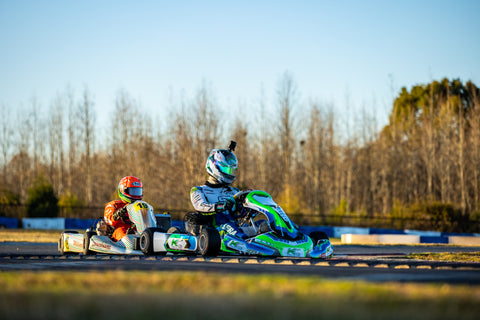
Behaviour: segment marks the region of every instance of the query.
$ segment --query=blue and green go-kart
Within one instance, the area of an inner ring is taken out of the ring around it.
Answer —
[[[272,198],[268,193],[258,190],[245,190],[238,193],[234,196],[237,206],[236,212],[238,227],[247,235],[242,237],[236,235],[232,230],[226,230],[227,227],[217,226],[221,239],[221,250],[226,253],[265,256],[298,257],[321,258],[330,258],[333,254],[333,248],[327,235],[323,232],[317,231],[307,235],[300,231],[299,227],[293,223],[280,206],[274,202]]]

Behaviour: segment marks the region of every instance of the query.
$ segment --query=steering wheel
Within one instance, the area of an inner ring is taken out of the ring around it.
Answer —
[[[236,203],[236,209],[234,215],[235,218],[237,219],[241,217],[240,211],[241,212],[243,208],[243,201],[244,203],[246,196],[253,190],[248,189],[237,192],[233,197]]]
[[[239,204],[243,203],[246,197],[252,190],[250,189],[245,189],[247,190],[242,190],[236,193],[233,197],[235,200],[237,204]]]

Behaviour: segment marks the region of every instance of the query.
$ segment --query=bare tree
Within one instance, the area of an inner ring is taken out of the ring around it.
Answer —
[[[294,117],[295,112],[294,109],[297,98],[297,90],[296,85],[291,74],[285,73],[280,81],[277,89],[279,122],[277,129],[279,134],[281,155],[282,184],[288,184],[290,180],[292,167],[292,160],[295,142],[294,139],[295,128]]]
[[[31,120],[32,137],[33,157],[33,176],[36,177],[39,175],[40,169],[40,165],[44,147],[43,130],[42,120],[40,117],[41,111],[41,107],[38,102],[36,98],[32,98],[31,103],[31,107],[32,107],[30,116]]]
[[[76,108],[73,94],[72,90],[67,90],[65,94],[65,101],[67,113],[67,142],[68,146],[67,149],[66,170],[67,174],[66,181],[66,191],[73,192],[74,182],[74,170],[78,162],[78,150],[77,145],[79,137],[79,121]]]
[[[250,153],[251,149],[249,148],[247,124],[241,119],[237,118],[237,120],[232,132],[231,136],[233,140],[237,142],[237,148],[235,153],[237,157],[239,165],[239,174],[237,174],[236,184],[242,189],[248,188],[252,188],[252,186],[255,182],[248,178],[251,176],[251,166]]]
[[[470,196],[470,200],[473,204],[472,211],[478,211],[480,203],[480,97],[473,93],[473,107],[469,111],[468,117],[470,120],[470,125],[471,127],[466,138],[468,163],[468,171],[467,176],[471,177],[470,182],[471,187]]]
[[[65,105],[64,99],[62,96],[58,95],[50,107],[49,118],[47,124],[48,128],[49,152],[50,159],[49,168],[50,175],[54,189],[59,193],[62,194],[64,190],[63,178],[64,170],[64,149],[63,142],[64,144],[63,112]]]
[[[249,153],[249,161],[251,161],[252,165],[248,165],[248,173],[251,178],[250,184],[254,184],[256,188],[267,190],[269,185],[271,164],[270,159],[270,151],[275,147],[271,137],[274,133],[272,125],[268,120],[272,118],[267,115],[266,108],[266,98],[262,87],[258,103],[255,103],[252,123],[248,122],[248,128],[253,129],[247,133],[251,138],[248,145]],[[245,173],[242,162],[240,170]],[[274,192],[270,188],[268,192]],[[245,124],[245,122],[242,114],[242,119]]]
[[[82,175],[85,179],[84,190],[83,190],[86,203],[92,203],[93,197],[93,184],[92,167],[93,163],[92,160],[94,151],[95,135],[95,118],[94,104],[88,90],[85,88],[83,93],[82,100],[78,106],[78,115],[80,127],[80,141],[82,148],[82,164],[81,169]]]
[[[326,162],[328,161],[325,150],[325,135],[327,125],[321,110],[318,104],[314,103],[311,107],[310,115],[308,121],[308,131],[306,139],[302,144],[302,151],[305,166],[304,183],[301,184],[304,188],[302,192],[305,196],[306,203],[314,212],[325,213],[326,209],[325,197],[327,185],[322,180],[322,176],[323,172],[326,168]]]
[[[31,154],[29,150],[31,145],[32,133],[32,127],[29,118],[24,117],[25,111],[21,109],[17,109],[17,130],[15,131],[16,135],[14,137],[14,143],[15,147],[14,154],[9,162],[9,171],[12,178],[16,183],[12,185],[13,192],[19,194],[22,202],[26,200],[27,192],[31,178],[32,166],[32,160],[30,156]]]
[[[2,115],[0,122],[0,143],[2,158],[3,179],[7,185],[9,185],[8,164],[8,160],[10,155],[12,143],[13,135],[13,129],[11,124],[13,123],[11,118],[10,109],[6,105],[2,104],[0,111]]]

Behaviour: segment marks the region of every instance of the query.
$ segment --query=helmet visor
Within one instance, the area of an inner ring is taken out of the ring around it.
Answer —
[[[225,174],[232,175],[234,175],[237,168],[234,166],[228,164],[222,163],[218,163],[218,167],[221,172]]]
[[[144,195],[143,194],[143,189],[140,187],[130,187],[125,189],[125,193],[128,195],[136,197]]]

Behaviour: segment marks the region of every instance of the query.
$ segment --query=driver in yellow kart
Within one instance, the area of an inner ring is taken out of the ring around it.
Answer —
[[[143,198],[143,186],[141,181],[139,178],[132,176],[126,176],[121,179],[118,185],[118,195],[120,199],[112,201],[106,204],[104,214],[104,219],[107,224],[115,228],[112,235],[112,238],[115,242],[121,239],[128,234],[135,234],[134,224],[129,220],[126,206],[127,205]]]

